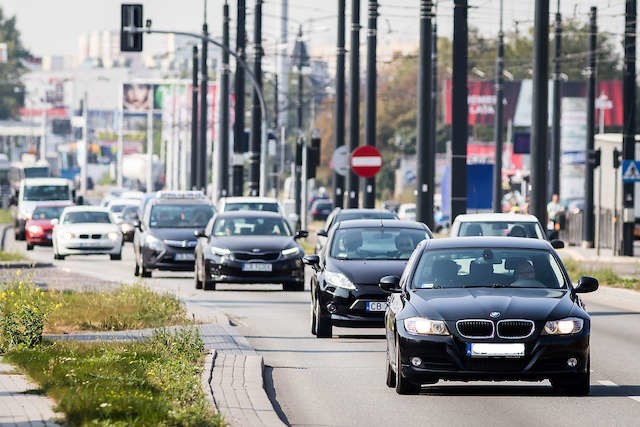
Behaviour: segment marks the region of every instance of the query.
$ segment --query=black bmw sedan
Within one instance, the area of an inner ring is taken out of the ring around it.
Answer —
[[[387,294],[377,286],[381,278],[390,274],[401,275],[409,258],[420,241],[433,237],[425,224],[410,221],[384,220],[353,220],[341,222],[331,228],[326,245],[319,255],[307,255],[303,261],[314,269],[310,282],[312,310],[311,323],[311,332],[319,338],[331,338],[333,326],[344,327],[382,327],[384,313],[387,307]]]
[[[304,291],[304,266],[301,259],[305,253],[296,240],[307,236],[307,231],[300,231],[294,235],[288,223],[283,216],[278,213],[263,211],[231,211],[218,213],[208,224],[206,228],[197,233],[198,241],[195,252],[196,256],[194,276],[196,289],[215,290],[217,283],[282,283],[284,291]]]
[[[595,291],[598,287],[597,279],[582,276],[574,288],[561,261],[549,243],[543,240],[516,238],[471,237],[429,240],[417,247],[402,277],[388,276],[380,280],[380,287],[390,292],[389,307],[385,316],[387,346],[387,384],[401,394],[418,393],[422,384],[433,384],[440,380],[521,380],[538,381],[549,378],[553,387],[575,395],[587,395],[590,388],[590,357],[589,353],[590,319],[578,294]]]

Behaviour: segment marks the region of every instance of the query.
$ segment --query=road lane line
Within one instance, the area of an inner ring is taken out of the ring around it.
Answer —
[[[601,380],[597,381],[603,386],[620,387],[620,386],[613,382],[608,380]],[[640,396],[625,396],[635,401],[640,403]]]

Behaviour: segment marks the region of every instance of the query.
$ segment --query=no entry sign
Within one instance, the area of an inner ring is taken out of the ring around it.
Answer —
[[[354,173],[359,176],[365,178],[369,178],[373,177],[378,173],[382,166],[382,158],[380,152],[375,147],[366,145],[356,148],[351,155],[351,167]]]

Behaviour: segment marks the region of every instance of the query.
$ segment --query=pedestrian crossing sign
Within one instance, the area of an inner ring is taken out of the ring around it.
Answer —
[[[640,161],[622,160],[622,182],[640,182]]]

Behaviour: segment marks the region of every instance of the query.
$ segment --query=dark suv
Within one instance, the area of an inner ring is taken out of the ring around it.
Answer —
[[[148,202],[134,236],[133,242],[135,255],[135,276],[151,277],[152,270],[193,271],[194,267],[194,252],[197,242],[194,232],[204,229],[214,213],[214,208],[211,202],[198,192],[158,192],[157,196]]]

